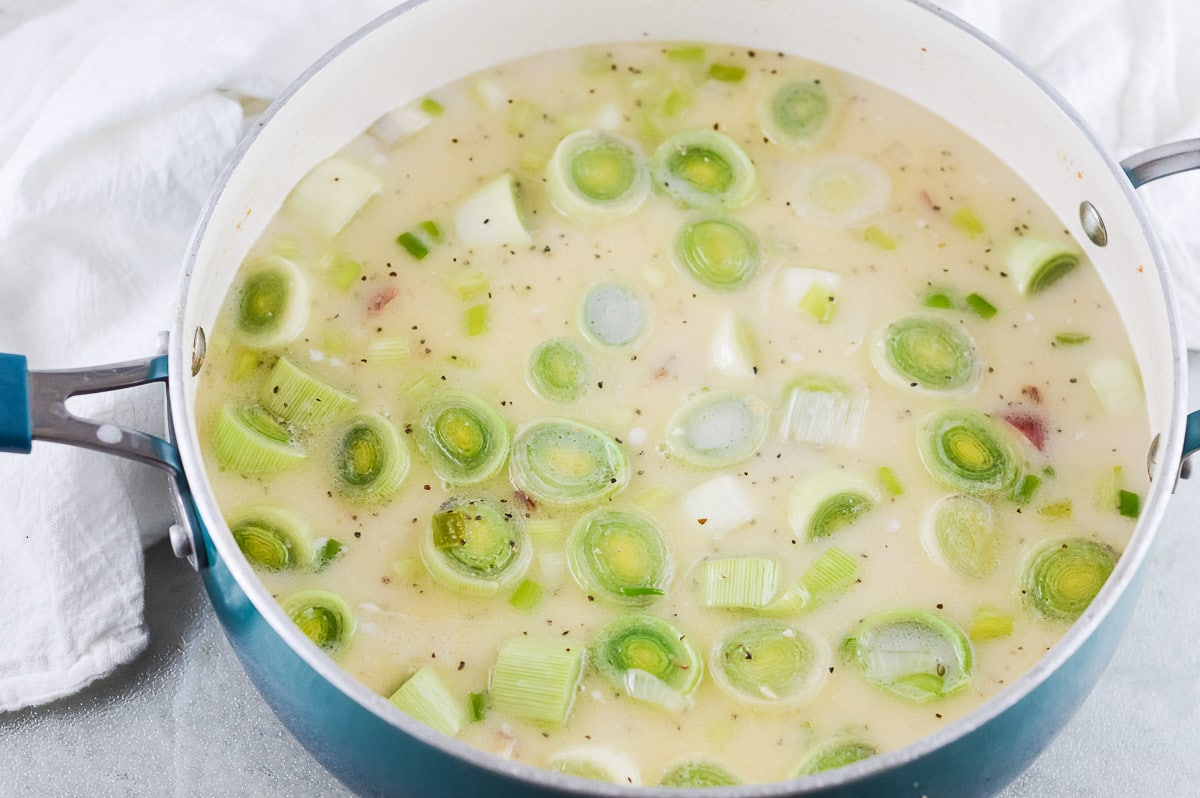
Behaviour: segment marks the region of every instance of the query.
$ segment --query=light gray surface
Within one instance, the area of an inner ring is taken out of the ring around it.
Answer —
[[[164,796],[220,798],[235,796],[347,796],[347,792],[310,759],[267,709],[242,672],[209,607],[197,576],[173,558],[165,542],[147,550],[147,615],[152,645],[136,662],[79,695],[47,706],[0,716],[0,796]],[[1182,484],[1168,511],[1147,569],[1144,591],[1128,634],[1090,700],[1034,765],[998,798],[1200,794],[1200,659],[1200,649],[1189,636],[1200,629],[1200,550],[1191,527],[1200,512],[1200,480]],[[27,16],[61,5],[64,0],[0,0],[0,34]],[[1200,395],[1200,355],[1190,361],[1190,395]]]

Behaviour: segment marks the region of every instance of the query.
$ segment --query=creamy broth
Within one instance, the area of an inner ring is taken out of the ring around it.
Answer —
[[[357,399],[353,414],[380,413],[402,431],[412,462],[397,492],[387,503],[352,502],[332,486],[335,419],[303,433],[304,464],[266,477],[224,468],[211,444],[205,454],[216,495],[229,518],[249,505],[289,507],[344,548],[326,567],[260,573],[278,598],[317,586],[344,597],[357,622],[338,663],[385,697],[428,664],[459,703],[486,692],[499,647],[513,638],[551,639],[582,650],[624,610],[579,587],[565,559],[565,540],[579,517],[598,506],[639,509],[659,520],[669,544],[674,574],[663,594],[638,611],[666,620],[687,635],[711,672],[710,651],[723,631],[762,612],[705,607],[701,562],[714,557],[763,557],[778,563],[780,594],[832,545],[855,559],[855,582],[836,596],[782,619],[823,642],[830,659],[815,688],[800,705],[781,711],[737,701],[705,673],[685,709],[673,711],[625,696],[592,667],[585,667],[570,718],[561,726],[532,723],[490,706],[459,735],[471,745],[541,767],[565,751],[605,748],[631,757],[644,784],[656,784],[673,765],[699,757],[721,763],[747,783],[787,778],[810,751],[834,739],[855,738],[883,751],[905,745],[964,715],[1024,673],[1069,627],[1035,613],[1021,587],[1022,566],[1037,541],[1066,536],[1086,538],[1121,551],[1133,527],[1131,497],[1145,494],[1146,413],[1137,401],[1110,402],[1089,378],[1098,362],[1135,362],[1112,301],[1087,260],[1040,292],[1023,294],[1005,265],[1013,242],[1030,236],[1073,247],[1061,224],[1018,178],[972,140],[925,110],[859,79],[780,54],[645,43],[537,56],[449,86],[352,142],[337,157],[379,177],[383,186],[338,231],[321,231],[288,202],[245,262],[280,256],[296,264],[309,288],[307,320],[293,341],[264,347],[238,333],[236,285],[212,334],[198,396],[198,418],[210,443],[221,407],[254,401],[280,355]],[[577,222],[558,212],[547,197],[545,168],[562,137],[584,128],[605,129],[636,142],[650,159],[660,141],[680,131],[720,129],[751,158],[757,187],[748,202],[724,212],[757,235],[759,262],[752,279],[735,290],[712,290],[680,268],[674,239],[681,226],[705,214],[656,190],[628,217]],[[613,437],[629,461],[630,482],[608,498],[577,507],[522,502],[505,466],[480,485],[444,486],[412,439],[421,408],[444,390],[469,391],[497,409],[511,433],[547,416],[586,422]],[[1016,501],[1012,489],[985,499],[997,521],[1000,543],[981,576],[966,578],[929,555],[921,536],[931,507],[951,492],[925,468],[916,445],[924,418],[953,404],[987,413],[1012,437],[1029,496]],[[881,691],[841,649],[863,618],[895,608],[924,610],[970,633],[983,608],[1013,621],[1010,635],[972,640],[971,684],[953,694],[917,704]],[[511,601],[513,585],[489,599],[462,597],[436,583],[422,562],[419,545],[437,511],[450,497],[493,499],[528,521],[559,520],[559,532],[536,536],[526,581],[541,589],[539,601]],[[880,330],[913,313],[938,318],[973,337],[979,365],[977,383],[959,392],[925,391],[882,376],[875,362]],[[740,392],[768,406],[765,435],[752,455],[724,467],[695,466],[671,451],[672,419],[690,397],[720,389]],[[880,210],[846,225],[813,219],[795,206],[804,171],[835,152],[881,166],[888,181]],[[866,404],[853,446],[794,443],[781,434],[787,398],[797,379],[816,372],[844,379]],[[806,476],[831,468],[869,482],[875,505],[826,538],[809,540],[789,524],[789,503]],[[786,146],[759,125],[763,97],[793,78],[818,79],[837,97],[831,128],[809,146]],[[530,243],[464,244],[454,222],[466,197],[505,172],[512,175]],[[584,293],[599,281],[632,288],[649,303],[647,330],[632,344],[609,347],[588,338],[579,322]],[[530,388],[528,359],[539,343],[560,338],[574,342],[591,361],[587,390],[574,402],[553,402]],[[690,513],[682,497],[720,475],[733,480],[753,517],[725,531]],[[823,319],[799,306],[790,284],[803,268],[837,274],[833,312]],[[740,318],[752,343],[732,365],[713,355],[729,319]],[[428,219],[440,228],[419,260],[396,239]],[[425,124],[392,143],[396,121]],[[967,302],[971,294],[987,300],[995,315]],[[1088,337],[1082,344],[1055,338],[1066,332]]]

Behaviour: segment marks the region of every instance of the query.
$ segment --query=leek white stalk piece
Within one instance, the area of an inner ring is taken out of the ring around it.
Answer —
[[[548,166],[546,175],[547,193],[554,207],[566,218],[584,221],[613,219],[629,215],[638,209],[650,194],[649,172],[644,155],[636,142],[616,135],[595,130],[579,130],[567,136],[559,142]]]
[[[753,396],[734,391],[713,391],[695,396],[676,412],[667,423],[667,443],[674,455],[691,464],[707,468],[717,468],[738,463],[754,455],[762,444],[766,434],[767,406]]]
[[[1123,415],[1140,410],[1144,404],[1143,384],[1137,370],[1126,358],[1113,356],[1097,360],[1090,364],[1087,370],[1089,380],[1105,412],[1111,415]]]
[[[259,399],[263,407],[284,421],[305,428],[335,418],[353,408],[357,403],[357,399],[301,368],[286,356],[280,356],[259,391]]]
[[[793,778],[822,772],[846,766],[879,754],[878,749],[872,744],[856,739],[844,739],[827,743],[810,752],[791,774]]]
[[[974,340],[966,329],[941,317],[925,314],[913,314],[894,320],[877,334],[871,352],[873,365],[884,378],[898,387],[934,394],[966,394],[977,388],[983,369]]]
[[[859,668],[868,681],[885,692],[913,702],[924,702],[944,697],[966,688],[972,680],[972,650],[966,635],[952,623],[932,613],[916,609],[888,611],[869,616],[861,623],[853,635],[844,641],[841,648],[844,655]]]
[[[922,462],[931,476],[949,489],[972,496],[989,496],[1004,493],[1013,487],[1020,475],[1020,460],[1015,440],[1006,425],[1001,425],[984,413],[964,407],[952,407],[931,413],[924,421],[918,433],[918,449]]]
[[[787,385],[780,436],[790,443],[824,446],[854,447],[866,412],[867,402],[865,389],[857,390],[846,381],[833,375],[809,374],[792,381]]]
[[[500,646],[491,674],[490,686],[493,709],[536,723],[562,727],[572,712],[586,660],[586,648],[571,642],[520,637],[509,640]]]
[[[742,484],[733,475],[723,474],[701,484],[689,491],[679,502],[680,512],[686,523],[693,524],[715,538],[723,537],[727,533],[754,520],[754,506]]]
[[[770,604],[777,590],[779,566],[774,559],[763,557],[729,557],[706,559],[699,564],[705,606],[734,609],[762,609]]]
[[[566,543],[568,563],[575,581],[589,594],[619,605],[632,606],[645,606],[664,595],[672,577],[673,567],[669,543],[657,521],[645,512],[601,507],[586,514],[578,521]]]
[[[981,578],[994,570],[998,562],[1001,537],[991,506],[979,498],[961,495],[951,495],[937,502],[927,513],[922,529],[921,541],[926,551],[934,561],[966,578]]]
[[[304,223],[328,235],[337,235],[361,209],[372,196],[382,189],[382,181],[376,174],[346,158],[334,157],[317,164],[297,185],[285,203],[285,211]]]
[[[333,658],[340,656],[349,644],[356,625],[354,615],[345,599],[333,592],[317,589],[308,589],[291,594],[279,600],[282,610],[301,630],[311,641]]]
[[[711,671],[718,687],[741,702],[765,709],[778,710],[791,709],[807,700],[818,689],[828,674],[831,655],[827,645],[820,638],[778,620],[759,618],[740,624],[725,631],[717,640],[710,655]]]
[[[801,172],[793,186],[790,196],[792,210],[803,221],[819,226],[846,227],[863,223],[880,215],[887,207],[891,191],[891,181],[886,171],[875,162],[856,156],[838,153],[826,156],[808,166]]]
[[[252,262],[241,270],[235,291],[237,309],[235,329],[238,339],[248,346],[263,349],[281,346],[295,339],[304,329],[307,322],[310,301],[308,281],[293,262],[277,255],[269,255]]]
[[[490,245],[529,246],[532,240],[530,233],[525,227],[517,201],[516,187],[511,173],[506,172],[484,184],[460,204],[455,215],[455,225],[457,237],[460,242],[469,246]]]
[[[1015,239],[1009,248],[1006,259],[1006,272],[1016,285],[1019,292],[1028,295],[1041,292],[1073,270],[1080,262],[1082,254],[1070,241],[1054,241],[1038,236],[1027,235]]]
[[[399,107],[383,115],[370,126],[368,133],[375,137],[387,147],[392,147],[401,140],[411,137],[425,128],[433,121],[434,117],[429,114],[418,105],[409,105]]]
[[[1022,577],[1022,592],[1029,604],[1045,618],[1058,621],[1073,621],[1083,613],[1103,586],[1119,559],[1118,553],[1110,546],[1080,537],[1065,537],[1046,540],[1032,549],[1026,557]]]
[[[686,635],[665,621],[648,615],[624,616],[607,625],[597,636],[591,648],[591,661],[612,686],[636,700],[655,705],[671,712],[681,712],[691,704],[690,697],[703,677],[703,661]]]
[[[679,764],[671,768],[660,781],[660,785],[674,787],[693,787],[698,788],[742,785],[742,781],[735,774],[722,764],[711,760],[697,758]]]
[[[446,687],[433,666],[425,665],[418,670],[391,695],[390,702],[405,713],[448,736],[457,736],[467,724],[467,716],[465,708],[460,700],[456,699]]]

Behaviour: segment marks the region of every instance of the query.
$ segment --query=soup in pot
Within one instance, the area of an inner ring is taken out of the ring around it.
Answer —
[[[449,85],[386,116],[301,180],[242,266],[211,336],[197,403],[211,483],[239,546],[293,620],[347,671],[413,717],[490,753],[584,777],[633,784],[711,785],[774,781],[838,767],[911,742],[964,715],[1026,672],[1089,606],[1131,534],[1147,484],[1140,462],[1149,436],[1140,377],[1117,312],[1083,250],[1025,183],[973,140],[917,105],[857,78],[788,55],[711,45],[641,43],[537,55]]]

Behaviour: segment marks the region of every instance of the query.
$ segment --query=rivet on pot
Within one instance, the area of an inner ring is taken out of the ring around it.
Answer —
[[[1103,220],[1095,206],[1089,201],[1082,201],[1079,210],[1080,221],[1084,232],[1091,241],[1098,246],[1102,247],[1106,246],[1108,239],[1106,228]]]
[[[202,327],[197,326],[194,336],[191,364],[191,372],[193,377],[198,375],[204,362],[206,351],[206,337]]]

